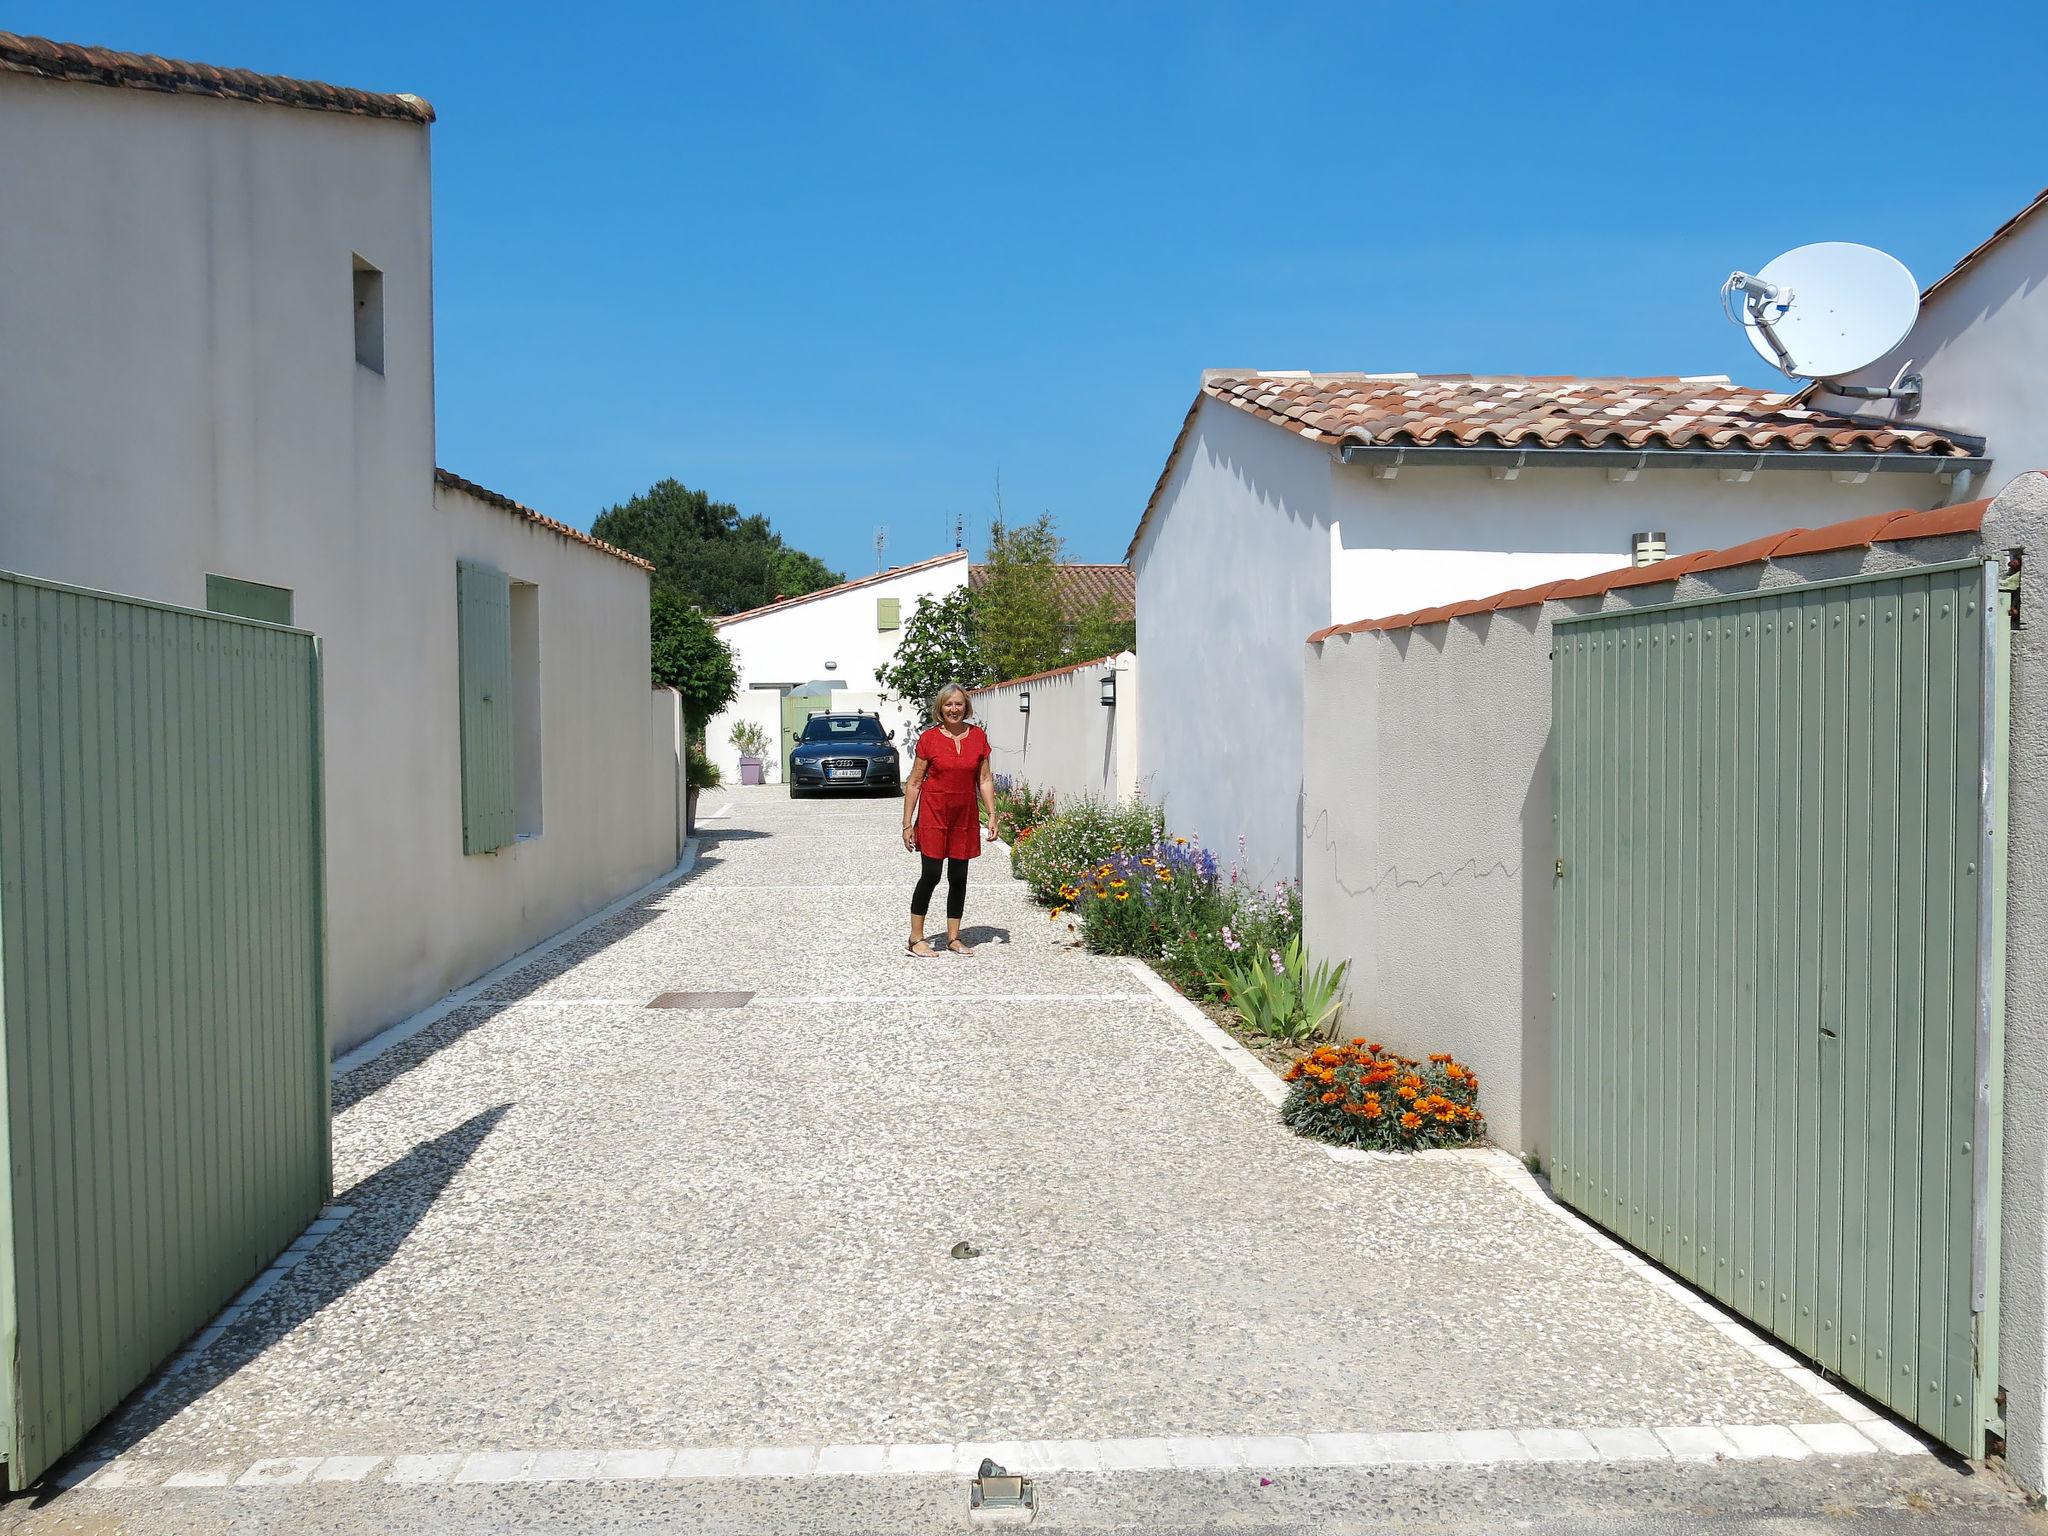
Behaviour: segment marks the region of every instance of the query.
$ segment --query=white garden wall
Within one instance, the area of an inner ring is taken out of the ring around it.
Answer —
[[[991,741],[994,772],[1026,781],[1036,790],[1052,789],[1061,805],[1081,800],[1110,801],[1130,799],[1137,793],[1138,704],[1139,692],[1137,655],[1125,653],[974,691],[974,714]],[[1104,675],[1114,678],[1114,704],[1106,707],[1100,700]],[[1020,709],[1020,698],[1029,694],[1029,712]]]

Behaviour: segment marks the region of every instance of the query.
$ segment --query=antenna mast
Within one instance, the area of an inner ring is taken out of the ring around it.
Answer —
[[[876,569],[878,573],[884,569],[884,554],[889,531],[886,525],[877,525],[873,532],[873,542],[876,560]]]

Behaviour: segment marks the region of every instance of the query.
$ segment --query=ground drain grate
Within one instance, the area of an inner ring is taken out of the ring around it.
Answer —
[[[753,1000],[756,994],[750,991],[673,991],[659,994],[647,1006],[658,1009],[704,1009],[737,1008],[745,1006]]]

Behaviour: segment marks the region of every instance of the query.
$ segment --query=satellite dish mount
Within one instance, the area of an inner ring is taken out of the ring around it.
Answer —
[[[1840,378],[1868,366],[1896,348],[1908,335],[1918,314],[1918,289],[1908,269],[1887,254],[1865,246],[1835,241],[1798,247],[1775,259],[1757,274],[1736,270],[1722,286],[1723,313],[1745,330],[1760,355],[1790,377],[1817,381],[1826,392],[1855,399],[1900,401],[1903,415],[1917,410],[1923,382],[1907,361],[1888,387],[1845,383]]]

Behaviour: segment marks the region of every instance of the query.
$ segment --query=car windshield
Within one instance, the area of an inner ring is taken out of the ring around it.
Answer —
[[[815,716],[807,721],[801,738],[806,742],[833,741],[871,743],[885,742],[883,729],[878,719],[866,716],[828,716]]]

